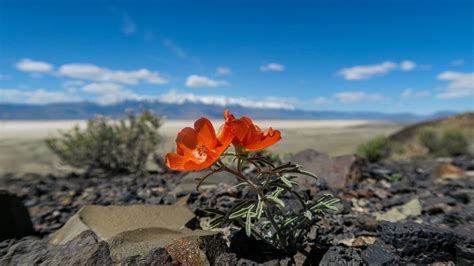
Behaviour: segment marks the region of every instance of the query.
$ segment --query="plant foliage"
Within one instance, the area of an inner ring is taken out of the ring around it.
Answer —
[[[393,144],[387,137],[379,136],[371,140],[366,143],[362,144],[357,147],[357,152],[356,152],[358,156],[371,162],[376,162],[386,158],[389,156],[393,148]]]
[[[68,132],[61,132],[61,137],[48,139],[46,141],[47,146],[61,159],[63,163],[80,168],[84,168],[90,171],[98,171],[106,173],[134,173],[144,171],[149,155],[154,152],[160,139],[157,131],[161,124],[161,119],[146,110],[138,115],[128,111],[128,118],[116,121],[106,117],[98,117],[88,120],[87,125],[85,129],[81,129],[77,126],[72,130]]]
[[[457,156],[466,154],[468,150],[469,143],[467,139],[461,131],[455,129],[451,129],[444,132],[442,136],[436,133],[436,131],[432,129],[425,129],[420,131],[418,135],[421,144],[428,150],[429,154],[436,156]]]
[[[216,172],[225,171],[235,175],[241,182],[237,186],[243,188],[248,188],[254,196],[241,199],[231,208],[227,212],[215,209],[208,209],[207,212],[215,217],[211,223],[211,227],[224,227],[232,224],[242,227],[248,236],[253,236],[257,239],[265,241],[281,252],[289,254],[295,253],[304,244],[311,227],[326,210],[335,210],[335,205],[339,200],[327,194],[315,201],[309,200],[306,194],[297,192],[295,179],[302,175],[318,178],[313,174],[303,170],[300,166],[290,163],[275,166],[269,159],[257,155],[227,154],[227,156],[233,156],[237,161],[237,167],[232,168],[220,161],[215,165],[211,173],[201,179],[198,187],[207,177]],[[242,168],[253,167],[255,171],[255,176],[243,175]],[[300,203],[297,208],[287,206],[289,199],[295,199]]]

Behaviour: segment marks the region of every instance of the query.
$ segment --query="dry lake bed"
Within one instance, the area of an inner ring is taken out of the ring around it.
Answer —
[[[380,121],[356,120],[264,120],[255,122],[263,128],[271,126],[282,131],[282,140],[269,150],[282,154],[291,154],[307,148],[312,148],[333,155],[337,155],[354,152],[357,146],[378,135],[387,135],[401,129],[403,125]],[[44,143],[44,138],[58,136],[58,130],[65,131],[77,125],[84,128],[86,121],[80,120],[69,120],[67,121],[0,121],[0,176],[9,173],[23,174],[28,173],[36,173],[40,174],[51,173],[60,173],[68,169],[61,165],[58,159],[49,151]],[[164,140],[163,144],[158,148],[158,152],[164,153],[173,149],[175,136],[181,128],[192,125],[194,121],[180,120],[167,120],[160,129]],[[223,121],[213,121],[216,128]]]

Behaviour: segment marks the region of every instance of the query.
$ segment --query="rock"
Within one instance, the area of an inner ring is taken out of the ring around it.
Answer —
[[[236,254],[232,253],[222,253],[217,257],[215,261],[215,265],[237,265],[238,259]]]
[[[185,193],[190,193],[196,191],[196,187],[199,179],[200,179],[209,173],[208,171],[199,171],[195,172],[191,172],[187,174],[183,177],[178,185],[173,189],[171,193],[178,195]],[[213,174],[206,179],[201,185],[200,190],[204,190],[208,188],[215,187],[219,184],[222,183],[233,185],[237,184],[238,182],[237,178],[231,174],[226,172],[219,172]]]
[[[291,162],[301,165],[303,169],[314,173],[327,183],[328,186],[334,189],[342,189],[347,185],[356,182],[360,179],[361,175],[359,164],[354,155],[346,155],[334,157],[330,157],[329,155],[310,149],[306,149],[294,155]],[[314,182],[314,179],[310,179],[305,177],[304,180],[310,183]]]
[[[1,214],[0,223],[0,241],[12,238],[19,238],[30,235],[34,233],[33,225],[30,219],[28,211],[22,203],[20,199],[16,196],[5,191],[0,191],[0,210]]]
[[[110,248],[110,256],[115,263],[130,257],[137,256],[144,259],[152,249],[165,248],[173,260],[184,263],[199,264],[212,262],[216,256],[214,252],[221,252],[226,249],[220,233],[200,230],[191,230],[185,226],[190,220],[194,218],[194,214],[185,206],[177,205],[170,206],[166,205],[141,205],[119,206],[104,206],[90,205],[84,207],[77,213],[59,230],[53,234],[50,240],[50,244],[62,246],[69,242],[85,231],[92,231],[98,239],[107,242]]]
[[[465,176],[466,175],[463,169],[460,168],[451,164],[440,164],[435,168],[434,173],[435,177],[439,178],[443,180],[451,180],[460,178]]]
[[[150,228],[162,228],[174,230],[178,230],[184,228],[187,222],[194,218],[194,214],[185,206],[151,205],[106,206],[93,205],[89,205],[82,208],[66,222],[64,226],[53,234],[50,241],[51,244],[60,245],[66,243],[84,231],[89,230],[93,231],[101,240],[110,241],[116,236],[124,232]]]
[[[395,251],[393,247],[387,245],[380,241],[376,241],[375,244],[368,246],[362,253],[362,258],[367,265],[372,265],[376,266],[380,265],[390,265],[397,261],[397,256],[395,255]]]
[[[405,219],[409,216],[418,216],[421,214],[422,208],[421,204],[419,200],[415,198],[411,200],[405,204],[401,206],[394,207],[387,211],[383,213],[375,213],[376,219],[379,221],[386,221],[395,222],[400,221]]]
[[[371,236],[357,236],[352,243],[352,246],[355,247],[364,247],[370,245],[372,245],[377,239],[377,237]]]
[[[60,246],[49,245],[45,239],[39,240],[31,237],[25,238],[13,245],[9,248],[7,254],[0,259],[0,265],[89,265],[111,265],[112,261],[107,243],[103,241],[98,240],[95,234],[90,231],[84,231],[71,241],[64,245]]]
[[[186,237],[178,238],[165,247],[166,250],[173,260],[184,265],[205,265],[209,264],[214,265],[217,257],[227,251],[227,246],[224,240],[220,234],[211,234],[213,235],[206,234],[208,235]]]
[[[319,265],[326,265],[330,266],[335,265],[348,265],[353,266],[364,265],[363,261],[358,252],[354,249],[350,247],[346,248],[339,246],[333,246],[326,252],[321,261]]]
[[[425,225],[418,224],[411,222],[402,223],[380,222],[381,239],[387,244],[389,244],[396,248],[396,253],[407,262],[426,264],[441,261],[449,261],[455,259],[456,243],[461,240],[454,234],[450,231]]]

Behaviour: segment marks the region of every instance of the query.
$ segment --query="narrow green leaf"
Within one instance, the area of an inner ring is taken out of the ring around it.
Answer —
[[[252,204],[247,207],[245,207],[236,211],[231,214],[230,214],[229,218],[232,219],[238,218],[241,217],[245,217],[247,211],[251,211],[255,205],[256,204]]]
[[[276,197],[270,196],[268,196],[268,200],[269,199],[273,201],[277,204],[281,206],[281,207],[285,207],[285,203],[280,199]]]
[[[315,179],[319,179],[319,178],[316,174],[303,170],[299,170],[298,173],[308,176],[315,178]]]
[[[259,200],[258,205],[257,203],[256,213],[256,217],[258,221],[260,219],[263,212],[264,202],[263,200]]]
[[[285,177],[286,176],[282,176],[281,175],[280,180],[284,183],[289,187],[291,188],[292,186],[292,182]]]
[[[247,213],[246,217],[245,228],[246,234],[249,238],[251,235],[251,222],[252,212],[252,208],[250,208]]]

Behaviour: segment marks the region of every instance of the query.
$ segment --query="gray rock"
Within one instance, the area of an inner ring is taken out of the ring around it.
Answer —
[[[21,240],[16,243],[9,248],[7,254],[0,259],[0,265],[36,265],[40,264],[49,265],[112,265],[112,261],[107,243],[103,241],[99,241],[94,233],[90,231],[86,231],[79,234],[76,238],[64,245],[60,246],[49,245],[46,239],[39,240],[32,237],[28,237]]]
[[[314,173],[327,183],[328,186],[334,189],[341,189],[350,184],[359,180],[361,176],[361,172],[359,167],[359,163],[354,155],[344,155],[335,157],[331,157],[327,154],[321,153],[311,149],[307,149],[295,154],[291,161],[302,166],[304,170],[309,171]],[[314,179],[305,178],[303,179],[307,182],[314,182]]]
[[[179,195],[185,193],[190,193],[196,191],[196,187],[198,183],[198,180],[205,176],[210,172],[206,171],[199,171],[197,172],[191,172],[187,174],[183,177],[178,185],[172,190],[171,194]],[[234,185],[238,183],[237,178],[231,174],[226,172],[219,172],[213,174],[207,178],[201,185],[200,189],[204,190],[208,188],[212,188],[217,186],[218,184],[223,183]]]
[[[379,224],[381,233],[381,237],[384,242],[395,247],[398,255],[408,262],[411,262],[425,264],[441,261],[452,261],[455,257],[455,253],[456,243],[462,240],[451,231],[411,222],[401,223],[381,222]]]
[[[0,224],[0,241],[12,238],[20,238],[25,236],[32,235],[34,232],[33,226],[27,209],[26,208],[18,197],[5,191],[0,191],[0,209],[1,213]]]
[[[349,266],[355,266],[364,265],[364,263],[358,252],[354,249],[349,247],[333,246],[326,253],[321,260],[319,265],[326,265],[330,266],[334,265]]]
[[[395,253],[394,248],[381,242],[382,241],[377,241],[372,245],[368,246],[362,253],[362,260],[369,265],[373,266],[390,265],[394,263],[398,259]]]

